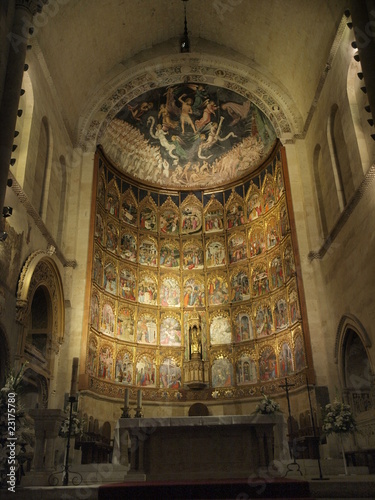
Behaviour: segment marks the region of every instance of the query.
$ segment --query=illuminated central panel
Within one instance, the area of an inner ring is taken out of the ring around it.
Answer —
[[[294,376],[306,367],[306,351],[285,186],[282,154],[269,121],[256,107],[228,90],[189,84],[151,92],[126,106],[109,125],[103,141],[105,153],[98,151],[96,156],[95,217],[92,242],[92,278],[90,286],[90,318],[87,337],[86,368],[90,390],[103,395],[122,398],[125,386],[144,389],[144,399],[169,401],[220,398],[245,398],[260,394],[261,387],[274,385],[279,377]],[[193,360],[203,372],[194,382]],[[202,147],[214,132],[218,139],[209,147]],[[177,138],[181,148],[167,146]]]

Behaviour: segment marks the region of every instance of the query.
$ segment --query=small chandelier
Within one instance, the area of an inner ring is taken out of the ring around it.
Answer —
[[[182,53],[186,53],[190,52],[190,43],[188,35],[187,23],[186,12],[186,2],[189,0],[182,0],[184,3],[184,33],[180,39],[180,52]]]

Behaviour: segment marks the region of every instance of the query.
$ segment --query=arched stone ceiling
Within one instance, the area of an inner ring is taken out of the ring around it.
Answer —
[[[221,58],[227,61],[225,69],[234,64],[238,68],[232,72],[250,80],[241,90],[263,95],[263,108],[271,96],[285,117],[270,117],[277,133],[286,119],[292,133],[298,133],[307,116],[346,5],[345,0],[267,0],[187,0],[186,5],[191,49],[190,62],[194,63],[194,56],[202,69],[204,61]],[[181,61],[178,41],[183,31],[183,1],[179,0],[55,0],[34,18],[34,35],[63,109],[65,123],[71,136],[82,134],[84,127],[91,128],[93,119],[93,96],[110,97],[109,89],[121,88],[120,82],[132,80],[135,68],[150,66],[160,54],[158,47],[164,46],[161,64],[168,67],[176,67],[176,60]],[[162,76],[161,65],[158,77]]]

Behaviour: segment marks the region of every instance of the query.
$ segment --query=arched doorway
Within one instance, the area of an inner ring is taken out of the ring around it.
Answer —
[[[50,387],[50,380],[54,373],[55,359],[59,352],[59,348],[63,340],[64,330],[64,307],[62,285],[60,274],[55,262],[51,257],[44,252],[39,251],[30,256],[23,267],[17,293],[17,321],[21,326],[22,332],[18,349],[18,353],[20,364],[27,363],[23,378],[23,403],[26,409],[38,407],[47,409]]]
[[[355,446],[350,455],[356,456],[361,455],[361,459],[366,461],[369,454],[375,456],[375,440],[373,430],[373,425],[375,409],[374,365],[371,356],[371,340],[362,324],[355,316],[347,315],[341,319],[337,333],[335,354],[339,372],[343,400],[350,405],[355,416],[359,432],[355,434]]]

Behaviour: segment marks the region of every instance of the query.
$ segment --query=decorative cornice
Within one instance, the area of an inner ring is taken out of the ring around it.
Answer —
[[[12,189],[17,196],[20,201],[24,206],[27,212],[32,218],[43,236],[46,240],[48,245],[47,247],[48,251],[53,247],[55,248],[55,253],[57,257],[60,261],[64,267],[72,267],[73,269],[77,266],[77,262],[75,260],[69,261],[65,258],[55,241],[46,227],[40,216],[31,203],[28,197],[21,187],[12,173],[13,172],[9,172],[9,177],[13,180]]]
[[[341,214],[338,220],[332,229],[319,250],[315,251],[310,251],[308,255],[309,260],[312,261],[315,259],[322,259],[325,255],[345,224],[375,178],[375,163],[369,169],[362,182]]]

